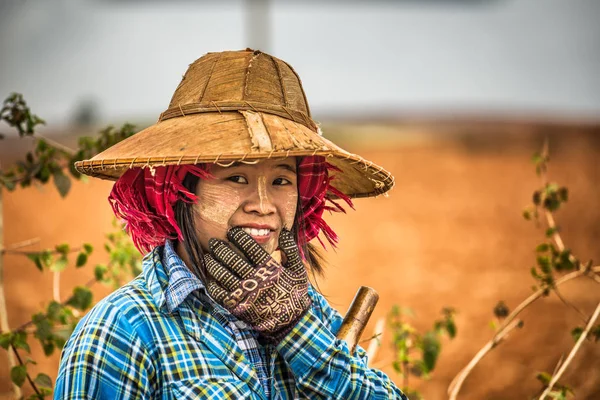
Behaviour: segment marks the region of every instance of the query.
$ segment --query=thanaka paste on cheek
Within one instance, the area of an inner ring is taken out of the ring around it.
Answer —
[[[219,185],[208,182],[200,182],[201,187],[199,191],[200,197],[196,207],[196,214],[198,218],[197,227],[202,226],[201,230],[214,232],[216,237],[223,239],[228,228],[228,222],[239,206],[240,202],[239,192],[225,185]]]
[[[287,194],[287,197],[284,204],[283,213],[282,217],[283,225],[286,229],[291,230],[294,222],[297,210],[296,210],[298,202],[298,195],[296,191],[294,191]]]

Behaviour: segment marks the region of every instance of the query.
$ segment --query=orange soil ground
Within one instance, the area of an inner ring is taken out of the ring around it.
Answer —
[[[338,252],[327,252],[329,267],[319,286],[333,305],[344,313],[358,287],[363,284],[376,288],[382,297],[371,321],[384,316],[395,303],[415,311],[414,325],[422,329],[429,327],[443,306],[457,308],[458,337],[452,341],[444,340],[441,357],[430,381],[410,380],[429,399],[446,399],[446,388],[453,377],[491,337],[492,309],[499,299],[512,308],[530,294],[533,281],[528,272],[534,261],[534,248],[542,239],[542,230],[523,220],[521,210],[530,201],[532,190],[539,185],[529,158],[541,142],[539,136],[490,135],[486,136],[467,135],[460,138],[425,136],[415,140],[391,140],[382,145],[347,144],[349,148],[382,165],[396,176],[396,186],[388,197],[356,200],[356,211],[328,219],[341,238]],[[525,324],[483,360],[467,380],[459,399],[523,399],[535,395],[541,386],[534,377],[538,371],[552,371],[561,356],[568,353],[573,344],[569,330],[581,322],[576,313],[553,296],[541,300],[522,314]],[[68,242],[75,246],[83,242],[93,242],[97,250],[91,259],[92,263],[103,261],[103,233],[111,231],[111,211],[106,199],[111,186],[109,182],[92,180],[87,184],[75,184],[67,199],[60,199],[53,187],[21,189],[4,195],[5,241],[6,245],[35,237],[42,241],[32,249],[42,249],[60,242]],[[552,138],[551,178],[569,187],[571,197],[566,208],[557,214],[567,246],[584,259],[600,260],[600,212],[598,208],[600,173],[600,142],[598,135],[567,134]],[[16,255],[6,255],[5,263],[11,327],[21,325],[52,296],[52,275],[39,273],[31,263]],[[575,389],[578,399],[600,399],[600,345],[586,342],[562,380]],[[591,313],[600,297],[599,285],[584,278],[562,286],[562,293],[587,314]],[[382,346],[372,364],[381,368],[400,384],[402,379],[391,368],[390,332],[386,331]],[[67,296],[73,286],[87,281],[92,275],[92,268],[73,269],[62,280],[62,295]],[[40,370],[49,371],[55,377],[59,355],[45,361],[37,344],[32,351]],[[0,393],[10,391],[5,354],[0,357]],[[108,294],[108,289],[97,288],[97,298]],[[372,323],[367,327],[366,336],[374,329]]]

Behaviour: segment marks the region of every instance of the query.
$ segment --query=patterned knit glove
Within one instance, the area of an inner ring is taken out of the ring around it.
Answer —
[[[249,262],[235,252],[226,242],[216,239],[210,239],[209,244],[211,254],[207,254],[204,258],[209,275],[212,277],[207,286],[208,291],[213,298],[238,318],[248,323],[271,343],[278,343],[296,324],[309,308],[311,301],[308,295],[308,278],[292,233],[282,228],[278,244],[288,260],[284,265],[279,264],[249,235],[240,228],[233,228],[227,234],[229,241],[244,254]]]

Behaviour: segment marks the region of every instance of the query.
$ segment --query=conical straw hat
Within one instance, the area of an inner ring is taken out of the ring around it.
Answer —
[[[168,109],[161,114],[157,123],[116,144],[89,160],[75,162],[75,168],[81,173],[105,179],[117,180],[128,168],[205,163],[214,163],[226,167],[234,162],[255,163],[264,159],[316,155],[325,156],[328,162],[342,171],[334,173],[333,186],[350,197],[368,197],[385,193],[393,187],[394,180],[391,174],[375,164],[344,150],[323,137],[317,125],[311,118],[307,100],[298,75],[286,62],[264,53],[248,49],[244,51],[230,51],[207,54],[191,64],[174,94]]]

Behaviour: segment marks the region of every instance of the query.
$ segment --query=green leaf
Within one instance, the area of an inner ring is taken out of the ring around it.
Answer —
[[[7,332],[5,333],[1,333],[0,336],[0,347],[4,348],[7,351],[10,346],[12,341],[13,333],[11,332]]]
[[[568,200],[568,189],[565,187],[560,187],[557,192],[559,199],[563,202],[569,201]]]
[[[87,261],[88,257],[87,253],[83,252],[81,253],[79,253],[79,254],[76,261],[76,267],[79,268],[85,265]]]
[[[32,320],[36,328],[35,337],[42,341],[49,340],[52,336],[52,325],[46,315],[42,313],[38,313],[33,316]]]
[[[538,256],[537,258],[537,262],[540,267],[541,271],[545,274],[549,274],[551,271],[551,262],[549,257],[545,256]]]
[[[63,309],[63,305],[55,301],[51,301],[48,306],[47,309],[46,314],[49,320],[54,321],[58,321],[60,317],[61,313]]]
[[[31,353],[31,350],[29,345],[27,341],[27,333],[24,331],[18,331],[14,333],[14,336],[12,342],[15,347],[19,349],[23,349],[30,353]]]
[[[576,327],[571,331],[571,335],[572,335],[574,341],[578,341],[584,330],[582,327]]]
[[[83,311],[90,307],[93,297],[92,293],[88,287],[79,286],[74,289],[73,296],[69,299],[67,303],[75,308]]]
[[[26,379],[27,375],[27,371],[26,366],[22,365],[13,366],[10,373],[12,382],[16,385],[20,387],[22,386]]]
[[[510,311],[508,307],[503,301],[499,301],[496,305],[493,310],[495,316],[500,319],[505,318],[508,316]]]
[[[59,253],[66,256],[69,252],[70,251],[70,247],[68,243],[63,243],[55,246],[55,250]]]
[[[61,171],[59,172],[55,172],[53,176],[54,178],[54,183],[61,197],[65,197],[68,193],[71,187],[71,179]]]
[[[87,255],[90,255],[93,251],[93,247],[92,245],[88,243],[84,243],[83,246],[84,250]]]
[[[544,252],[548,251],[550,247],[548,243],[542,243],[536,247],[536,252]]]
[[[552,378],[552,376],[546,372],[540,372],[542,373],[537,373],[539,374],[535,377],[545,386],[547,386]]]
[[[63,255],[55,261],[53,265],[50,267],[51,271],[58,272],[65,270],[68,264],[68,260],[67,260],[66,256]]]
[[[47,375],[43,373],[39,373],[34,380],[34,382],[37,386],[47,388],[52,388],[52,382],[51,378]]]
[[[27,256],[30,260],[34,262],[35,266],[41,271],[43,270],[43,267],[40,254],[38,253],[28,253]]]
[[[95,279],[98,281],[103,281],[105,277],[104,276],[108,269],[105,265],[100,264],[96,266],[94,270]]]
[[[432,332],[427,332],[423,337],[422,349],[423,357],[423,367],[424,372],[428,373],[434,369],[438,357],[441,349],[441,345],[438,338],[436,334]]]
[[[48,356],[52,355],[55,349],[55,344],[52,342],[45,342],[43,343],[42,344],[43,350],[45,355]]]
[[[453,319],[450,319],[446,321],[446,330],[450,338],[452,339],[456,336],[457,330],[456,325]]]

